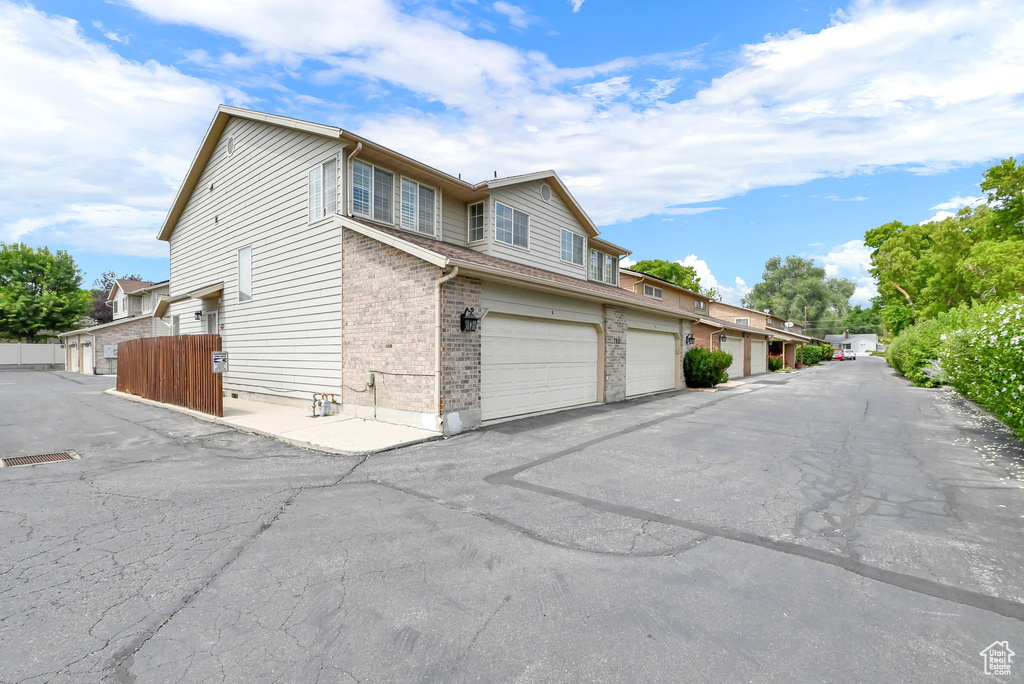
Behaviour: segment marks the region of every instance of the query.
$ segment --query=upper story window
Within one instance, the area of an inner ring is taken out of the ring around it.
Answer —
[[[356,159],[353,163],[352,204],[352,210],[354,214],[362,216],[386,223],[393,223],[393,214],[392,210],[393,200],[394,178],[393,174]]]
[[[238,300],[241,302],[252,300],[252,249],[250,245],[239,249],[238,254]]]
[[[584,265],[584,237],[580,235],[564,229],[561,232],[561,260],[582,266]]]
[[[430,235],[435,235],[435,189],[402,177],[401,194],[401,209],[400,216],[402,228]]]
[[[750,319],[748,318],[735,318],[735,323],[739,325],[749,326],[750,324]]]
[[[485,236],[484,231],[484,202],[479,202],[468,206],[468,242],[474,242],[483,240]]]
[[[644,284],[644,295],[650,297],[661,300],[663,297],[663,289],[649,284]]]
[[[327,217],[335,213],[337,209],[337,159],[331,159],[310,170],[309,175],[308,197],[309,201],[309,222],[313,222]]]
[[[694,300],[694,306],[695,310],[707,310],[707,304],[705,301],[697,299],[699,300]]]
[[[592,249],[590,253],[589,274],[590,279],[603,282],[614,285],[618,282],[617,257]]]
[[[112,312],[116,314],[117,312],[118,314],[118,307],[119,303],[117,299],[112,302]]]
[[[529,248],[529,215],[500,203],[496,203],[495,208],[496,240],[505,243],[524,248]]]

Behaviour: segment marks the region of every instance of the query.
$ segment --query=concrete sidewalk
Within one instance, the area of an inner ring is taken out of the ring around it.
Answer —
[[[440,433],[417,428],[361,419],[345,415],[336,415],[313,418],[311,410],[224,397],[224,417],[218,417],[174,405],[162,403],[110,389],[105,393],[118,397],[176,411],[204,420],[229,426],[246,432],[265,436],[298,446],[343,455],[365,455],[441,438]]]

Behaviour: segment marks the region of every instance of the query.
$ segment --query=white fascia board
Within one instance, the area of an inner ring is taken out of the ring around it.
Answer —
[[[415,244],[400,239],[339,214],[334,216],[336,225],[353,231],[400,250],[444,269],[449,263],[448,258]]]

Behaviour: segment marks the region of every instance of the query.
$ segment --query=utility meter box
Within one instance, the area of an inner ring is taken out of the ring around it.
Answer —
[[[104,359],[114,359],[118,358],[118,345],[104,345]]]

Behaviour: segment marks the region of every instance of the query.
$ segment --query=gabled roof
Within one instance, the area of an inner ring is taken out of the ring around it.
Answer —
[[[107,297],[107,301],[111,301],[114,297],[115,290],[119,290],[127,294],[138,294],[158,288],[168,284],[167,280],[158,282],[144,281],[125,279],[115,279],[115,280]]]
[[[560,291],[589,299],[646,309],[676,318],[696,320],[697,316],[691,313],[653,303],[650,299],[616,286],[568,276],[502,259],[464,247],[382,225],[363,219],[337,215],[336,220],[340,226],[354,231],[441,267],[458,266],[462,275],[476,275],[515,282],[520,285],[539,289]]]
[[[771,337],[772,333],[765,330],[727,321],[714,317],[701,314],[697,314],[700,320],[698,322],[708,325],[712,325],[729,330],[745,332],[761,335],[767,337]]]
[[[699,297],[710,302],[715,300],[701,293],[684,288],[672,282],[643,272],[625,268],[620,268],[620,273],[627,273],[645,279],[650,279],[666,285],[675,290]]]
[[[465,202],[483,198],[485,193],[492,189],[541,180],[549,181],[588,233],[607,248],[620,250],[627,255],[631,252],[619,246],[597,238],[599,231],[556,173],[552,170],[489,180],[473,184],[439,170],[342,128],[220,104],[158,233],[158,239],[165,241],[169,239],[217,146],[221,136],[232,117],[248,119],[338,140],[346,147],[359,147],[361,159],[386,161],[398,171],[411,171],[437,183],[445,193]]]

